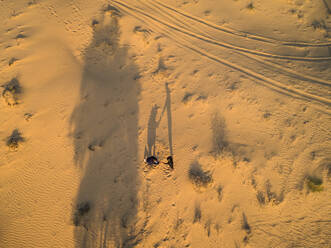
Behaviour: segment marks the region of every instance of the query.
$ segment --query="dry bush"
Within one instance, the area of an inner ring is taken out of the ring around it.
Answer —
[[[194,218],[193,223],[198,222],[202,221],[201,220],[201,214],[202,216],[201,211],[201,209],[199,205],[196,205],[195,208],[194,214]]]
[[[197,162],[195,162],[191,164],[189,171],[189,178],[192,183],[198,191],[202,190],[202,188],[205,188],[209,186],[209,185],[212,181],[212,177],[210,173],[211,172],[203,171],[201,167],[201,165]]]
[[[216,113],[215,112],[212,116],[211,120],[212,138],[212,149],[211,153],[215,156],[219,155],[228,147],[228,143],[226,139],[225,128],[225,122],[223,118],[220,114]]]
[[[12,133],[7,139],[6,145],[8,146],[11,151],[16,151],[18,148],[20,143],[25,141],[25,140],[22,136],[18,129],[15,129]]]
[[[314,192],[319,192],[323,191],[324,187],[323,188],[323,183],[322,179],[319,178],[314,176],[308,176],[306,179],[307,186],[309,190],[309,191]]]
[[[12,106],[17,105],[18,103],[18,96],[21,92],[21,88],[18,80],[16,79],[18,78],[13,78],[10,82],[6,83],[4,86],[1,86],[5,88],[4,89],[2,93],[2,95],[7,105]]]

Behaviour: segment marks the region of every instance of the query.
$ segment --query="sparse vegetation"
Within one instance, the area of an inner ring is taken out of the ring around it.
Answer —
[[[24,142],[25,139],[22,136],[18,129],[15,129],[12,133],[8,138],[6,143],[10,150],[12,151],[16,151],[18,148],[20,143],[23,142]]]
[[[211,220],[209,220],[205,223],[204,227],[207,233],[208,237],[210,236],[211,232]]]
[[[99,22],[99,21],[95,19],[93,19],[92,22],[92,26],[94,26],[100,23]]]
[[[308,176],[306,180],[307,180],[307,184],[308,188],[311,192],[319,192],[323,191],[324,188],[322,184],[323,184],[323,183],[322,179],[312,176]]]
[[[311,26],[312,24],[312,26],[315,30],[320,29],[326,29],[326,26],[324,21],[322,20],[318,21],[320,20],[313,20]]]
[[[281,203],[284,199],[284,193],[282,190],[278,195],[277,193],[272,191],[272,186],[269,180],[267,180],[265,184],[265,192],[259,190],[256,196],[259,203],[262,205],[269,203],[271,203],[277,205]]]
[[[201,209],[199,205],[196,205],[195,208],[194,214],[194,218],[193,223],[198,222],[200,222],[201,218]]]
[[[177,217],[176,222],[174,226],[174,229],[177,230],[179,229],[182,224],[183,222],[184,224],[184,220],[180,218],[179,219],[177,215]]]
[[[28,6],[31,6],[37,4],[37,1],[35,0],[30,1],[28,2]]]
[[[262,191],[258,191],[257,196],[256,194],[257,198],[257,199],[261,205],[264,205],[266,202],[264,194]]]
[[[252,10],[254,9],[254,6],[252,2],[250,3],[246,6],[247,9]]]
[[[185,103],[186,103],[191,100],[191,99],[194,94],[189,92],[186,92],[183,98],[182,97],[182,102]]]
[[[221,201],[223,196],[223,188],[220,184],[220,186],[218,186],[217,190],[218,196],[218,200]]]
[[[13,65],[17,60],[18,62],[18,59],[14,57],[10,59],[8,63],[9,66]]]
[[[249,224],[248,223],[247,218],[245,214],[246,213],[243,213],[242,218],[242,228],[247,232],[245,233],[250,234],[251,232],[251,228]]]
[[[27,38],[27,36],[21,33],[19,34],[14,38],[19,39],[23,39]]]
[[[213,143],[212,149],[212,153],[216,156],[220,155],[228,145],[228,142],[226,141],[225,128],[225,122],[223,118],[217,113],[215,113],[212,117],[211,121],[212,137],[212,145]]]
[[[29,113],[25,113],[24,115],[24,119],[27,121],[28,121],[32,118],[33,114]]]
[[[116,8],[113,6],[109,4],[104,8],[105,13],[106,12],[108,12],[112,15],[110,16],[120,16],[120,11]]]
[[[129,215],[125,214],[121,217],[121,224],[122,228],[127,228],[128,226],[128,216]]]
[[[327,171],[327,175],[330,176],[331,176],[331,163],[330,163],[325,166]]]
[[[189,178],[193,185],[195,186],[197,190],[201,190],[201,188],[206,188],[212,181],[212,177],[210,173],[208,172],[203,171],[199,163],[195,162],[191,165],[189,172]]]
[[[2,95],[7,105],[12,106],[18,104],[18,94],[22,93],[21,92],[21,88],[19,82],[17,78],[13,78],[13,79],[3,86],[2,86],[4,89],[2,93]]]

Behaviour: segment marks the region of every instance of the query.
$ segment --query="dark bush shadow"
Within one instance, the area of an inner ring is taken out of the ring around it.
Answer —
[[[127,48],[123,47],[119,44],[120,31],[118,22],[121,14],[115,9],[107,7],[98,18],[92,21],[94,32],[93,39],[85,51],[85,65],[82,77],[80,93],[81,98],[79,104],[73,112],[71,120],[75,152],[75,161],[82,171],[82,178],[73,207],[72,222],[75,227],[74,234],[77,248],[100,247],[133,247],[139,240],[135,227],[137,207],[137,188],[139,183],[137,178],[138,142],[138,96],[140,92],[139,83],[136,79],[138,68],[129,60]]]

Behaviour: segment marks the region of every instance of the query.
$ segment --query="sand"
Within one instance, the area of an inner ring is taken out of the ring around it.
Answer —
[[[239,0],[220,1],[210,0],[118,0],[109,1],[56,0],[1,0],[0,5],[0,145],[0,247],[8,248],[27,247],[57,248],[120,247],[198,248],[205,247],[331,247],[331,20],[331,2],[306,0],[253,1]],[[155,166],[148,166],[143,160],[152,154],[162,162]],[[168,155],[173,157],[174,170],[166,164]]]

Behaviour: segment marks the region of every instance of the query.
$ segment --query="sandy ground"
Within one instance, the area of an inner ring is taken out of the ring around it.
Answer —
[[[152,247],[191,248],[210,247],[331,247],[331,2],[327,0],[281,0],[275,1],[217,0],[91,0],[0,0],[0,178],[0,247],[8,248],[29,247],[87,248],[91,247]],[[174,169],[163,163],[153,167],[146,165],[143,160],[152,154],[164,163],[169,155],[173,155]]]

